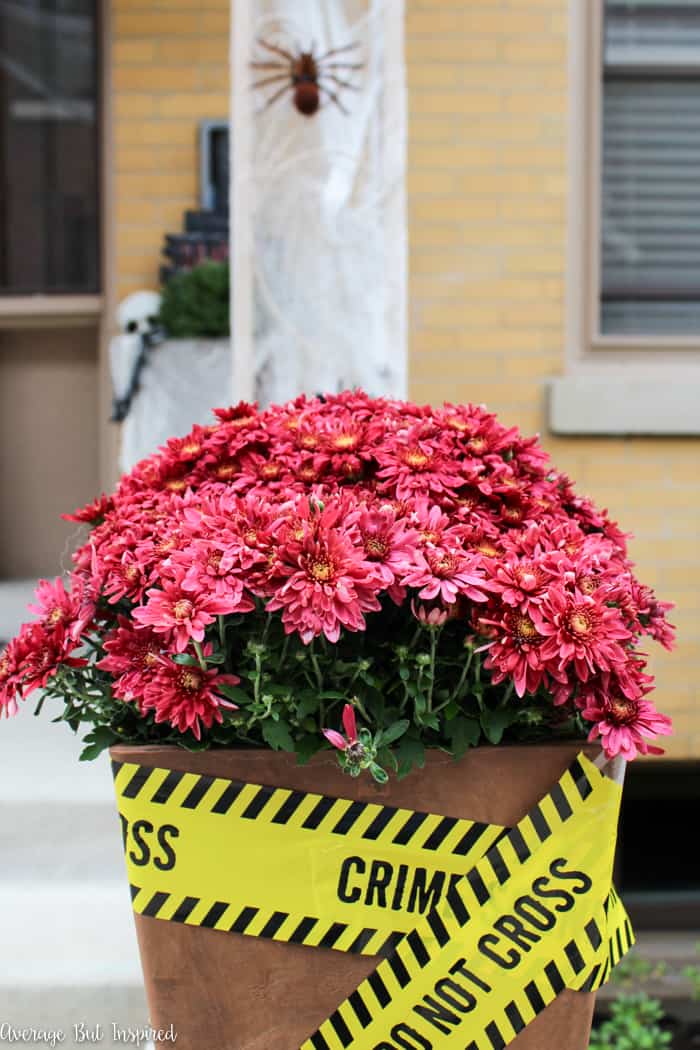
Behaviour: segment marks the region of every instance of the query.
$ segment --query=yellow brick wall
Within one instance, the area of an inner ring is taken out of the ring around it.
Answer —
[[[671,756],[700,756],[700,714],[696,709],[700,589],[700,549],[696,523],[700,514],[696,441],[671,439],[556,439],[546,433],[543,380],[563,370],[566,207],[567,65],[567,0],[407,0],[407,51],[409,87],[410,357],[411,395],[419,401],[484,401],[508,423],[518,423],[525,432],[539,431],[556,464],[636,536],[630,548],[641,578],[678,603],[679,648],[672,656],[652,650],[658,681],[657,703],[675,716],[676,734],[667,747]],[[117,262],[120,293],[155,284],[163,233],[179,229],[183,211],[196,203],[196,130],[198,118],[222,115],[227,111],[227,41],[229,0],[150,0],[114,0],[114,53]]]
[[[112,0],[113,150],[117,293],[118,299],[135,289],[157,288],[164,233],[181,232],[185,209],[198,206],[198,126],[201,119],[225,118],[228,112],[229,76],[228,56],[229,0]]]

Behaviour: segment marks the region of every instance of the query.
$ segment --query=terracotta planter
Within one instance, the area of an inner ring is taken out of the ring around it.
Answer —
[[[152,1025],[165,1028],[174,1024],[178,1050],[295,1050],[377,965],[377,959],[226,933],[137,915],[135,919]],[[353,780],[342,774],[330,753],[319,756],[304,767],[297,766],[294,756],[263,750],[215,750],[194,755],[172,747],[113,747],[113,759],[173,769],[398,806],[501,825],[514,825],[555,782],[582,748],[578,743],[531,746],[487,747],[471,750],[459,763],[438,752],[429,755],[424,769],[397,783],[394,779],[381,789],[368,779]],[[566,990],[513,1041],[514,1050],[587,1050],[595,995]],[[597,748],[583,748],[592,757],[598,754]]]

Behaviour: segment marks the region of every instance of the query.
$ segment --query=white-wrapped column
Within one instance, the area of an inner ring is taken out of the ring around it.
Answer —
[[[362,385],[370,394],[406,395],[406,246],[405,181],[406,134],[403,0],[234,0],[232,24],[232,317],[235,397],[258,397],[262,402],[283,401],[303,391],[311,394]],[[260,39],[291,54],[311,50],[315,57],[350,44],[358,45],[321,64],[321,108],[310,117],[295,108],[289,62],[279,56],[280,69],[253,70],[252,61],[278,61],[275,55],[261,46]],[[252,82],[279,74],[281,80],[253,89]],[[338,61],[362,66],[354,70],[329,65]],[[285,87],[287,74],[289,87],[272,103],[270,98]],[[336,93],[343,108],[330,100],[329,90]]]

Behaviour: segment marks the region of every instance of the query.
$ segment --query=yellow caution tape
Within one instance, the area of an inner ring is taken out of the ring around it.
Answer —
[[[594,990],[634,942],[629,920],[610,882],[621,789],[581,753],[555,786],[514,829],[403,809],[126,763],[113,766],[134,910],[141,915],[289,942],[386,957],[378,967],[303,1046],[302,1050],[334,1050],[355,1045],[367,1050],[423,1050],[434,1047],[485,1050],[504,1048],[563,988]]]

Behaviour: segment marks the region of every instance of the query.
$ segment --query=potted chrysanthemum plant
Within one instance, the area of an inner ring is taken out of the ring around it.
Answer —
[[[305,804],[309,792],[504,826],[516,824],[581,750],[629,759],[658,750],[651,740],[671,727],[649,698],[652,682],[640,644],[649,637],[671,648],[668,606],[635,578],[623,532],[551,466],[538,442],[502,425],[482,406],[423,406],[353,393],[290,402],[261,412],[248,403],[216,411],[217,422],[173,440],[122,478],[115,493],[68,517],[89,527],[89,536],[76,552],[69,585],[41,581],[32,623],[25,625],[0,657],[0,704],[9,715],[32,693],[55,705],[74,731],[87,727],[85,759],[111,747],[116,768],[165,769],[179,775],[222,778],[288,792],[285,813]],[[162,922],[154,904],[136,919],[154,1023],[176,1024],[183,1047],[295,1047],[377,962],[317,941],[313,950],[273,938],[236,936],[240,920],[188,922],[194,896]],[[567,991],[515,1040],[518,1044],[585,1048],[591,1009],[590,997]],[[151,832],[158,839],[162,871],[176,854],[167,833],[144,820],[130,851],[133,863],[146,863]],[[261,1012],[251,993],[274,984],[275,1010]],[[372,867],[377,898],[390,875]],[[246,864],[244,843],[235,866]],[[549,1014],[552,1036],[540,1025]]]

